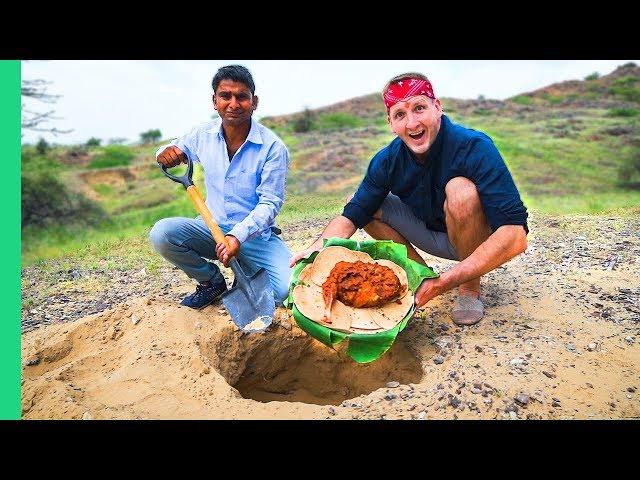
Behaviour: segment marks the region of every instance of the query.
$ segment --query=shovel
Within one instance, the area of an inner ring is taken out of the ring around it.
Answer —
[[[221,295],[222,301],[233,321],[241,330],[248,332],[257,332],[265,330],[272,322],[275,309],[275,302],[268,275],[265,269],[261,268],[251,276],[246,275],[235,257],[230,260],[230,266],[235,276],[234,286]],[[215,221],[202,196],[192,180],[193,168],[193,162],[187,158],[188,164],[186,175],[179,177],[169,173],[166,166],[158,164],[165,175],[172,180],[183,185],[195,207],[210,230],[216,243],[223,243],[228,246],[224,233]]]

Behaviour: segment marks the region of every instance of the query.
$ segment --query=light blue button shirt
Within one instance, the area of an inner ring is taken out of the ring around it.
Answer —
[[[270,239],[272,227],[284,201],[287,168],[289,163],[289,152],[282,140],[269,129],[252,119],[250,131],[245,141],[230,161],[223,133],[221,118],[198,125],[189,133],[163,146],[157,151],[156,156],[171,144],[182,150],[193,162],[198,162],[202,165],[205,177],[206,203],[217,223],[222,227],[231,228],[228,234],[236,237],[241,243],[259,236],[265,240]]]

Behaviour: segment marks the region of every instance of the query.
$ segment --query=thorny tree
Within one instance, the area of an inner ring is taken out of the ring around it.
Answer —
[[[43,112],[36,112],[28,109],[23,101],[21,106],[22,110],[21,126],[23,130],[27,129],[32,131],[47,132],[51,133],[55,135],[71,132],[73,130],[60,130],[54,127],[44,125],[53,120],[60,119],[54,116],[55,111],[51,110]],[[47,92],[47,87],[51,82],[39,78],[34,80],[22,80],[21,93],[22,98],[32,98],[46,104],[52,104],[56,102],[60,95],[51,94]]]

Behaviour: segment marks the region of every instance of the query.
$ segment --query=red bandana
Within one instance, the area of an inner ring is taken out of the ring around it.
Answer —
[[[390,85],[383,95],[383,99],[388,112],[393,105],[410,97],[420,95],[424,95],[430,98],[435,98],[433,91],[433,88],[430,82],[422,79],[409,78],[407,79],[401,80]]]

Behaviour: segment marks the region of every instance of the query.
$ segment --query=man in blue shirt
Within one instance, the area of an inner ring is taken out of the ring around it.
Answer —
[[[182,300],[181,304],[198,310],[214,302],[228,288],[218,266],[206,259],[219,259],[226,267],[235,255],[246,274],[251,275],[262,267],[267,270],[277,304],[286,297],[291,269],[288,264],[291,252],[277,235],[281,231],[276,227],[275,219],[284,201],[286,175],[290,155],[283,142],[271,131],[251,118],[258,105],[253,78],[245,66],[231,65],[219,69],[212,80],[213,106],[221,118],[198,125],[189,133],[160,148],[156,155],[157,161],[170,168],[190,159],[202,165],[205,177],[206,203],[214,218],[226,236],[228,247],[223,244],[216,245],[208,228],[202,219],[178,217],[162,219],[155,224],[150,233],[150,238],[155,250],[198,282],[195,292]]]
[[[322,247],[322,239],[332,237],[349,238],[361,227],[375,239],[390,240],[406,245],[409,257],[421,263],[426,264],[413,246],[435,256],[460,261],[457,265],[434,279],[425,280],[415,293],[415,303],[419,307],[446,291],[458,287],[459,293],[453,308],[452,319],[457,325],[471,325],[481,320],[484,308],[480,296],[480,277],[525,251],[527,246],[527,212],[507,167],[491,139],[483,133],[454,124],[443,114],[441,102],[433,93],[433,88],[427,77],[418,73],[407,73],[395,77],[383,88],[383,98],[388,114],[388,123],[397,137],[372,158],[366,174],[356,193],[345,206],[342,214],[331,221],[318,239],[307,249],[292,256],[291,265]]]

